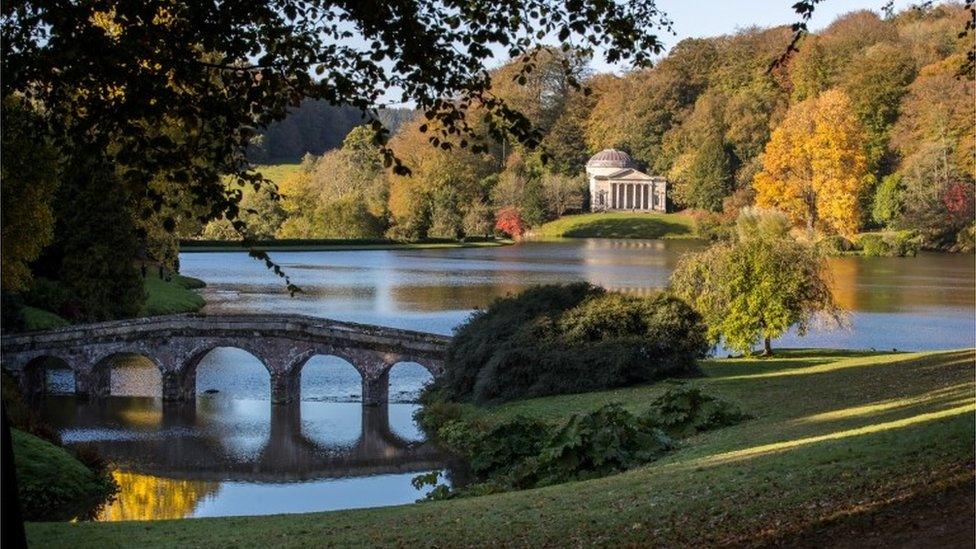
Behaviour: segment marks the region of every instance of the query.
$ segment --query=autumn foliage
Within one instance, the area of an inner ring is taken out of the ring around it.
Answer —
[[[852,109],[850,100],[843,91],[829,90],[814,98],[803,101],[790,108],[782,124],[774,130],[763,156],[763,170],[755,176],[756,204],[761,207],[777,208],[785,212],[795,224],[832,233],[851,235],[859,230],[863,216],[862,193],[871,186],[872,178],[868,170],[863,129]]]
[[[526,231],[528,227],[518,209],[514,207],[506,207],[496,213],[496,223],[495,228],[517,240],[521,238]]]

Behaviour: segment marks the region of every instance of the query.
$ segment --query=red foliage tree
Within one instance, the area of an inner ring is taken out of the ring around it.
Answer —
[[[521,238],[528,228],[518,208],[510,206],[499,210],[496,214],[496,223],[495,228],[517,240]]]
[[[950,183],[943,191],[941,198],[949,217],[949,222],[954,226],[960,227],[964,226],[973,220],[974,212],[974,187],[971,183],[961,182]]]

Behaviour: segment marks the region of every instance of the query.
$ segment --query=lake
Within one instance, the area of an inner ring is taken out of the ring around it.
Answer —
[[[95,402],[76,402],[72,396],[51,396],[44,403],[45,415],[70,444],[92,444],[119,466],[115,475],[123,489],[119,499],[101,512],[100,520],[150,519],[299,512],[409,503],[425,495],[409,482],[416,474],[444,470],[444,482],[452,482],[451,461],[426,442],[412,419],[416,394],[430,376],[419,365],[400,364],[391,371],[391,405],[366,409],[359,404],[361,387],[358,372],[338,358],[316,357],[302,370],[302,403],[283,407],[270,406],[268,373],[256,359],[242,350],[220,348],[211,352],[198,367],[196,404],[166,407],[159,401],[159,372],[136,360],[113,369],[111,398]],[[304,292],[289,298],[282,281],[244,253],[181,253],[181,273],[204,279],[208,313],[294,313],[447,334],[476,308],[486,306],[492,299],[538,284],[584,281],[632,294],[651,294],[663,288],[681,255],[703,246],[694,240],[569,240],[490,248],[305,252],[278,252],[270,254]],[[836,300],[850,312],[850,328],[836,331],[814,329],[803,338],[792,332],[774,342],[774,346],[917,350],[976,347],[976,267],[972,255],[921,254],[915,258],[832,258],[829,263]],[[69,392],[71,380],[54,374],[54,382]]]

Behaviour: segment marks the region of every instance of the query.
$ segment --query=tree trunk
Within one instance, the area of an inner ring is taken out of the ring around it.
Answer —
[[[763,356],[770,356],[774,353],[771,347],[771,339],[767,335],[764,339],[764,345]]]

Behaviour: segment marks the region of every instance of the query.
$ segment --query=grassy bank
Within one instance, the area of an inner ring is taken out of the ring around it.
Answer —
[[[195,278],[176,275],[169,280],[162,279],[151,273],[143,282],[146,295],[146,300],[140,311],[140,316],[152,316],[196,312],[203,308],[205,301],[195,290],[206,286],[203,281]],[[26,305],[22,310],[26,330],[31,331],[52,329],[69,325],[71,322],[55,313],[41,308]]]
[[[342,251],[398,249],[446,249],[480,247],[493,247],[511,244],[511,240],[497,239],[481,239],[466,241],[461,241],[442,239],[433,239],[415,242],[406,242],[387,239],[279,239],[277,240],[259,241],[254,244],[255,249],[266,251]],[[239,252],[248,250],[238,242],[232,241],[196,240],[181,241],[180,252]]]
[[[85,513],[94,505],[115,491],[115,487],[109,477],[97,474],[83,464],[65,450],[40,438],[13,428],[11,432],[19,495],[25,518],[46,520],[69,520]]]
[[[565,216],[545,224],[531,231],[531,237],[548,238],[620,238],[649,239],[687,237],[693,237],[693,221],[691,217],[680,213],[663,214],[655,213],[609,212]]]
[[[143,316],[151,316],[195,312],[204,307],[205,301],[201,295],[194,290],[204,287],[205,283],[201,280],[176,274],[170,281],[153,276],[149,276],[144,282],[147,298],[141,314]]]
[[[919,523],[898,509],[914,509],[921,518],[948,494],[962,494],[943,509],[971,507],[974,430],[973,350],[906,354],[874,354],[814,351],[783,352],[777,358],[716,360],[705,363],[706,378],[690,381],[714,395],[732,401],[756,418],[736,426],[697,435],[660,461],[614,476],[520,492],[399,507],[297,515],[100,524],[29,524],[28,535],[33,545],[113,546],[118,545],[244,546],[289,545],[407,545],[474,546],[496,544],[543,545],[683,545],[750,544],[797,539],[833,529],[849,534],[860,525],[887,532],[873,520],[888,516],[917,540],[936,539],[943,524]],[[593,409],[607,402],[620,402],[634,411],[646,406],[666,388],[665,384],[620,390],[528,400],[490,408],[469,408],[466,413],[490,419],[525,415],[556,420],[572,412]],[[972,536],[971,512],[961,514],[960,530],[948,534]]]

